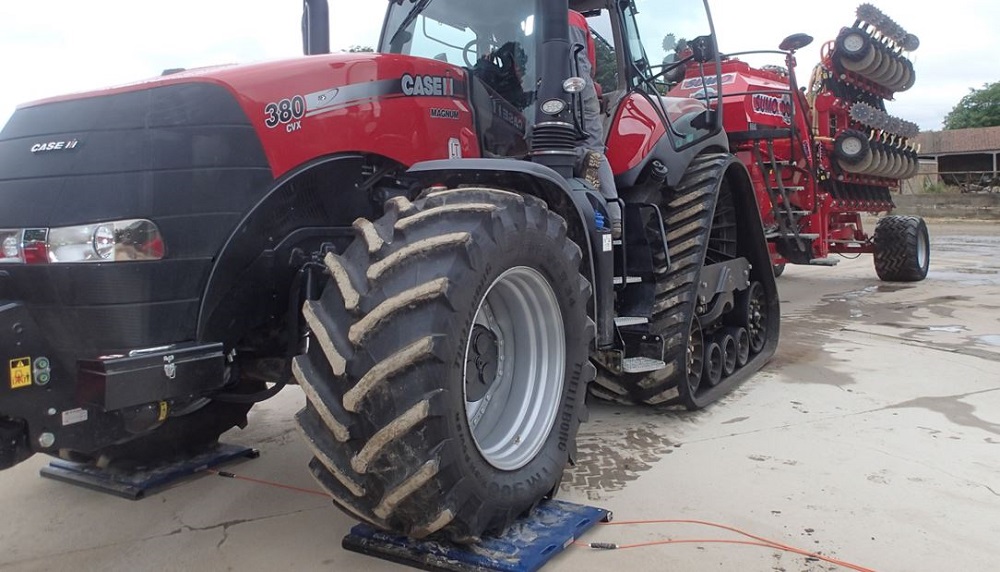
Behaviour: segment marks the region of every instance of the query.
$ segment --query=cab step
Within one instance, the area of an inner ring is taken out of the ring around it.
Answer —
[[[614,319],[615,325],[619,328],[632,327],[637,326],[649,324],[649,319],[644,317],[617,317]]]
[[[624,373],[647,373],[657,371],[665,368],[667,364],[661,360],[644,357],[633,357],[622,359],[622,369]]]

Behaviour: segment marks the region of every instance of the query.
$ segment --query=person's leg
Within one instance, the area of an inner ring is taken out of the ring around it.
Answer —
[[[621,238],[622,232],[622,211],[620,205],[617,201],[618,197],[612,169],[606,156],[601,153],[597,176],[600,182],[600,191],[602,195],[607,201],[608,214],[610,219],[609,223],[612,230],[612,234],[614,238]]]
[[[612,231],[614,238],[620,238],[622,231],[622,213],[620,205],[617,201],[618,197],[612,169],[606,156],[602,153],[591,150],[582,149],[582,177],[602,195],[607,200],[607,209],[609,217],[608,224]]]

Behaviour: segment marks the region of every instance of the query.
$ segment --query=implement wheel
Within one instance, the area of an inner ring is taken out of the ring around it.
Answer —
[[[874,263],[877,274],[882,281],[907,282],[922,281],[927,275],[929,269],[930,253],[929,233],[925,222],[921,217],[893,215],[884,217],[878,221],[874,236]]]
[[[398,198],[388,202],[385,216],[373,223],[362,219],[354,224],[359,237],[343,255],[329,254],[325,261],[332,279],[319,301],[307,302],[302,310],[314,337],[307,355],[295,359],[293,370],[305,393],[308,405],[296,416],[314,455],[310,468],[341,510],[379,528],[419,539],[437,533],[459,542],[472,542],[483,533],[502,529],[556,489],[575,444],[587,384],[596,373],[588,358],[594,328],[586,313],[591,288],[579,272],[582,251],[567,237],[566,223],[537,199],[492,188],[432,192],[414,203]]]

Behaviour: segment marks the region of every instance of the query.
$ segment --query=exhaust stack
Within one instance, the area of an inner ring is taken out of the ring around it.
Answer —
[[[302,34],[303,38],[303,50],[305,55],[330,54],[330,39],[329,8],[327,0],[303,0]]]

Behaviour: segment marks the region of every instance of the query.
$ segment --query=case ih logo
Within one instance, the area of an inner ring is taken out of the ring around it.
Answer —
[[[714,76],[689,78],[682,83],[681,88],[687,90],[700,88],[705,86],[712,87],[716,86],[718,82],[718,77]],[[735,83],[736,77],[736,73],[722,74],[721,85],[729,85]]]
[[[409,96],[455,96],[454,79],[452,78],[431,76],[413,76],[406,74],[401,77],[401,89],[404,95]]]
[[[767,95],[757,94],[752,97],[752,110],[756,113],[769,116],[781,117],[785,124],[790,124],[792,110],[790,96],[776,97]]]
[[[56,151],[63,151],[75,149],[80,142],[77,140],[71,140],[67,141],[57,141],[33,144],[30,150],[33,154]]]

